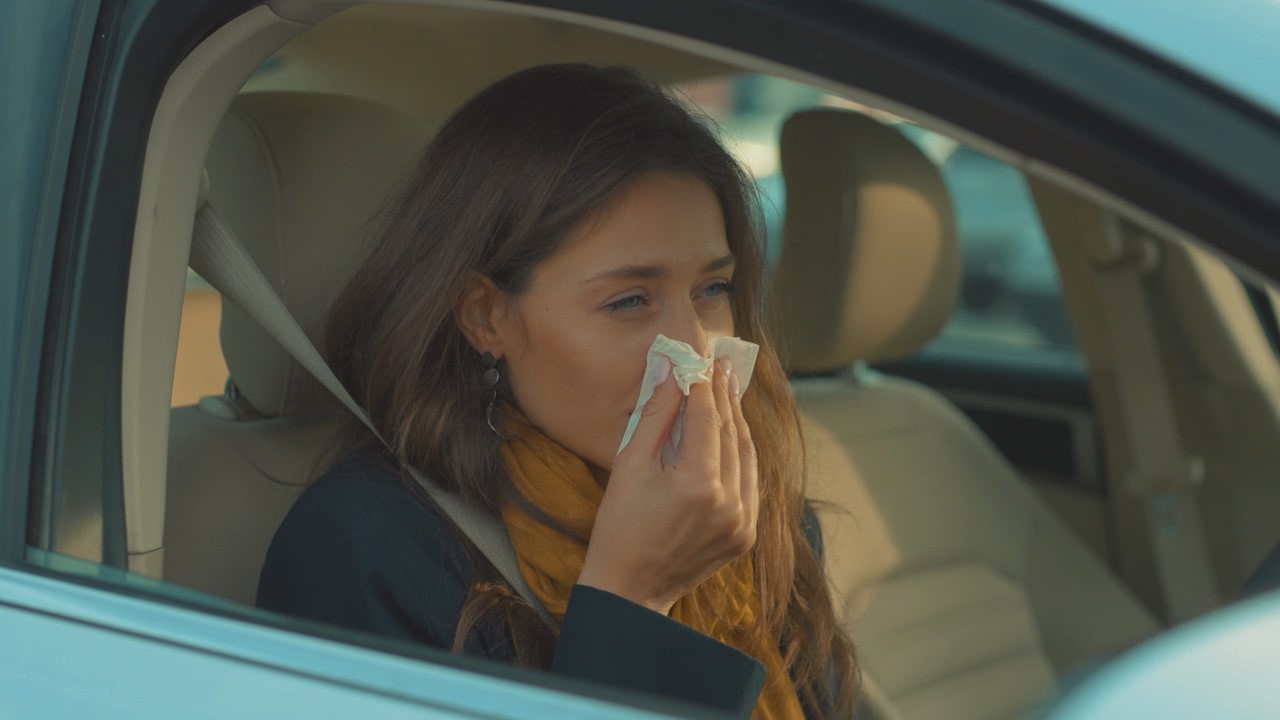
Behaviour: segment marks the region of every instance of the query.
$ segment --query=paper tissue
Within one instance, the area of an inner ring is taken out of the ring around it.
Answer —
[[[688,397],[692,384],[711,381],[714,361],[727,356],[732,363],[732,369],[739,379],[739,395],[744,394],[750,381],[759,349],[758,345],[735,337],[721,336],[710,339],[711,357],[702,357],[689,344],[659,334],[647,352],[646,367],[636,405],[632,413],[618,449],[619,454],[630,440],[640,420],[643,407],[652,395],[657,383],[659,360],[665,356],[672,364],[671,373],[684,395]],[[669,464],[674,462],[678,454],[685,421],[685,406],[683,402],[662,455],[663,462]]]

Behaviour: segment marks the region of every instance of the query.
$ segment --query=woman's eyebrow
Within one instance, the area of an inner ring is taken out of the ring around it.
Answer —
[[[736,264],[736,258],[731,254],[729,254],[710,262],[703,268],[703,272],[710,272],[732,266]]]
[[[581,282],[582,285],[605,279],[651,279],[663,277],[667,274],[666,268],[659,266],[649,266],[627,265],[603,271]],[[736,261],[733,255],[729,254],[711,261],[704,266],[703,272],[711,272],[734,265]]]

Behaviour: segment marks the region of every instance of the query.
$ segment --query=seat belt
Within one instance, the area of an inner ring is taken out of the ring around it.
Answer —
[[[327,389],[381,441],[387,444],[364,411],[343,387],[221,215],[208,202],[203,202],[195,219],[190,265],[206,281],[255,320],[301,365]],[[519,569],[514,549],[503,525],[499,521],[459,495],[445,490],[412,467],[408,471],[447,516],[497,570],[520,596],[553,628],[559,625],[533,594]]]
[[[1159,264],[1159,247],[1154,238],[1107,212],[1104,233],[1091,245],[1089,255],[1102,305],[1106,310],[1105,325],[1115,369],[1129,463],[1128,469],[1121,481],[1125,492],[1141,502],[1143,522],[1165,606],[1166,621],[1176,624],[1213,609],[1218,603],[1217,585],[1209,557],[1196,490],[1204,475],[1203,460],[1186,452],[1176,422],[1176,410],[1156,336],[1145,280]]]

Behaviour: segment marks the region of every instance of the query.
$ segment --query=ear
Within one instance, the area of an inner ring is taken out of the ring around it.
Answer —
[[[480,353],[489,351],[500,357],[506,353],[505,343],[504,322],[508,308],[508,296],[490,278],[479,273],[469,273],[467,285],[455,310],[455,320],[460,330],[474,349]]]

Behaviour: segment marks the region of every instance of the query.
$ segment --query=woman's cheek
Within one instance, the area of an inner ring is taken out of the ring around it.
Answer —
[[[607,380],[607,387],[602,387],[598,397],[606,405],[600,408],[600,423],[596,430],[601,433],[606,444],[610,444],[615,451],[637,402],[645,369],[645,353],[641,351],[638,358],[620,355],[612,358],[613,367]]]

